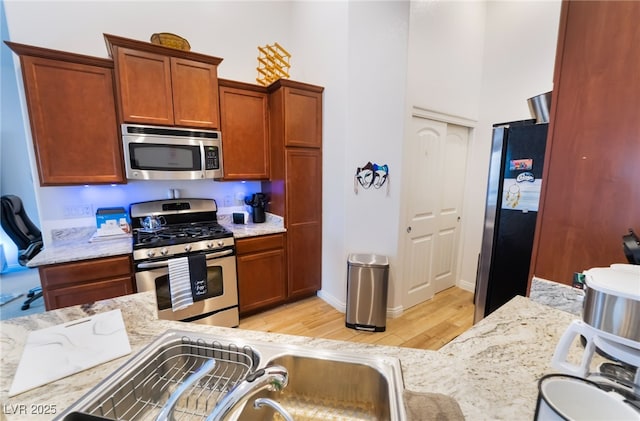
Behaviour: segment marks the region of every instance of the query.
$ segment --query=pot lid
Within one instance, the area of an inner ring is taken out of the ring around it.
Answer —
[[[594,268],[584,271],[586,285],[590,288],[618,296],[635,300],[640,300],[640,265],[620,264],[614,264],[607,268]]]

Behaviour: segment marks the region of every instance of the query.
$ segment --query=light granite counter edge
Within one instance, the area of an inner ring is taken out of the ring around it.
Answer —
[[[132,238],[115,239],[90,242],[89,240],[96,231],[95,227],[77,227],[68,229],[63,229],[52,232],[53,242],[52,246],[45,248],[28,262],[27,266],[32,268],[40,266],[128,254],[132,254]],[[218,222],[231,231],[236,239],[282,233],[286,232],[282,217],[268,213],[265,223],[234,224],[230,215],[218,215]]]
[[[75,401],[133,354],[8,399],[7,394],[29,331],[77,319],[116,308],[121,308],[134,353],[168,329],[180,329],[222,336],[228,340],[274,342],[346,352],[375,354],[398,358],[401,362],[405,388],[420,392],[436,392],[453,396],[459,403],[468,420],[500,419],[532,419],[537,393],[537,380],[543,375],[553,371],[550,365],[552,354],[560,336],[575,316],[569,313],[540,304],[523,297],[515,298],[438,351],[431,351],[321,339],[157,320],[153,293],[146,292],[81,306],[77,306],[5,321],[1,323],[2,368],[0,399],[3,405],[55,404],[60,411]],[[7,420],[38,419],[51,419],[11,414]]]

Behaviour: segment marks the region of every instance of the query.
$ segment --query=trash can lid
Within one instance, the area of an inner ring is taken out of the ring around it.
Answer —
[[[387,256],[382,255],[370,254],[350,254],[347,262],[351,265],[355,265],[365,267],[386,267],[389,265]]]

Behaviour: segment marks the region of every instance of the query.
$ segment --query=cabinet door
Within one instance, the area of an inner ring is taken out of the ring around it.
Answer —
[[[113,72],[110,68],[39,57],[21,56],[21,60],[39,178],[41,186],[99,183],[124,183],[121,143],[117,123],[113,84]]]
[[[45,304],[47,310],[79,304],[83,304],[98,300],[134,293],[132,266],[130,254],[110,257],[51,265],[39,266],[39,271]]]
[[[289,296],[293,297],[314,294],[321,286],[322,226],[322,170],[321,149],[287,148],[285,152],[286,170],[286,208]]]
[[[293,146],[304,147],[320,148],[322,144],[322,94],[301,89],[285,87],[283,92],[284,94],[284,105],[285,121],[284,140],[287,147]]]
[[[173,101],[174,124],[178,126],[209,128],[219,129],[219,120],[217,66],[205,63],[179,58],[171,58],[171,73]]]
[[[560,35],[554,80],[554,86],[543,188],[532,261],[532,275],[570,285],[574,274],[593,267],[607,267],[613,263],[626,262],[622,246],[622,237],[631,228],[640,229],[640,123],[638,118],[640,107],[640,32],[636,23],[640,18],[640,2],[593,2],[569,1],[562,4]]]
[[[118,47],[114,56],[117,76],[118,93],[121,107],[120,111],[122,121],[130,123],[139,123],[159,125],[173,125],[174,121],[170,57],[126,48]]]
[[[283,248],[237,256],[239,303],[240,313],[245,314],[283,302],[286,297],[285,272],[285,254]]]
[[[223,148],[223,167],[225,180],[256,180],[269,178],[269,147],[268,118],[267,111],[268,107],[267,94],[250,90],[227,87],[220,87],[221,125]]]
[[[122,277],[96,282],[92,282],[84,284],[78,284],[56,289],[48,290],[43,293],[46,309],[49,310],[94,302],[100,300],[112,298],[133,293],[132,282],[131,277]]]
[[[239,299],[240,313],[245,314],[269,307],[283,302],[286,297],[286,289],[285,244],[284,233],[262,236],[238,239],[236,243]]]

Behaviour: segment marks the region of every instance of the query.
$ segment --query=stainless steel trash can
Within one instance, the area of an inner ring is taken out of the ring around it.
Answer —
[[[353,329],[380,332],[386,331],[386,314],[388,290],[389,264],[386,256],[370,254],[350,254],[348,260],[346,326]]]

